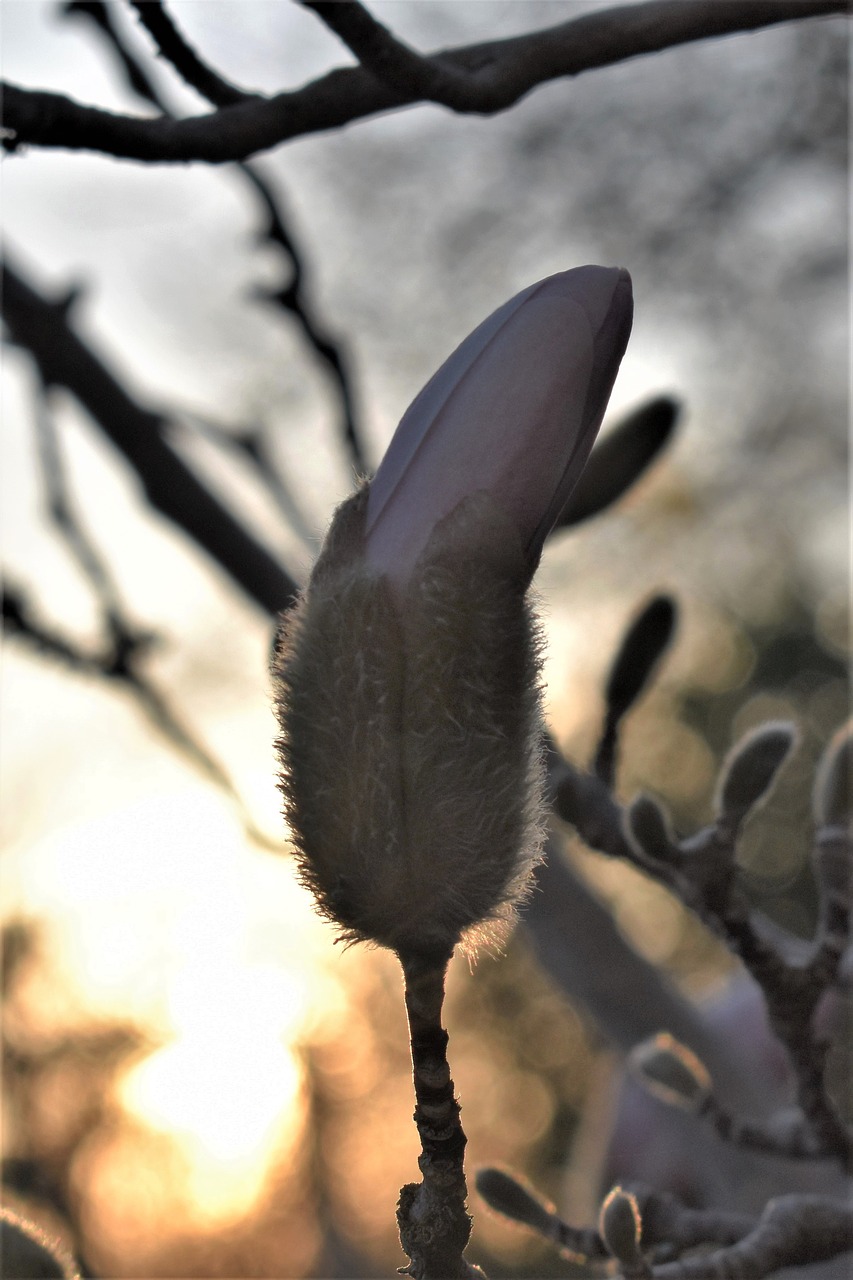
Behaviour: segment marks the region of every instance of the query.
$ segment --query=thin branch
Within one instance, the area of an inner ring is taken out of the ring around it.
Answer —
[[[277,466],[271,452],[265,426],[257,425],[237,431],[228,429],[191,411],[185,411],[183,415],[186,421],[188,430],[199,434],[213,443],[220,449],[232,455],[237,454],[243,462],[248,462],[260,484],[264,487],[282,516],[299,538],[305,549],[313,557],[316,553],[316,534],[288,482]]]
[[[258,165],[242,161],[235,167],[238,173],[249,185],[267,217],[260,239],[276,246],[286,254],[290,277],[289,284],[279,289],[258,291],[258,296],[279,306],[294,318],[317,356],[329,373],[341,406],[343,441],[357,475],[366,474],[369,469],[358,425],[354,391],[347,365],[346,352],[316,316],[304,286],[305,267],[302,252],[288,225],[281,196]],[[81,12],[91,18],[108,39],[112,54],[118,58],[132,90],[157,107],[166,118],[175,119],[174,113],[152,79],[127,46],[103,0],[74,0],[65,12]],[[204,96],[211,89],[212,101],[217,102],[215,85],[201,77],[195,86]],[[155,6],[144,0],[137,7],[144,19]],[[183,39],[160,6],[161,12],[179,42]],[[270,470],[266,480],[275,488],[280,478]],[[261,458],[257,453],[252,460],[260,470]]]
[[[213,495],[163,437],[167,422],[162,415],[139,405],[116,380],[104,364],[71,328],[63,306],[50,303],[5,262],[3,266],[2,313],[12,341],[31,352],[45,385],[66,387],[133,466],[143,483],[149,502],[201,546],[230,576],[235,583],[273,617],[289,606],[299,589],[288,573]]]
[[[23,144],[95,151],[129,159],[173,163],[195,160],[213,163],[242,159],[299,136],[323,131],[421,100],[416,91],[389,88],[363,67],[337,69],[298,90],[244,102],[180,121],[123,116],[84,105],[62,95],[5,85],[3,146],[12,152]],[[552,28],[504,40],[481,43],[440,52],[423,61],[467,73],[473,87],[467,111],[478,112],[508,109],[539,84],[699,40],[757,29],[784,22],[848,13],[848,0],[751,0],[722,4],[717,0],[649,0],[643,3],[587,13]]]
[[[68,490],[68,484],[56,427],[47,402],[47,390],[42,384],[35,415],[37,449],[49,513],[59,532],[90,585],[99,603],[115,649],[129,654],[136,649],[146,647],[153,638],[151,633],[137,630],[125,618],[118,587],[106,562],[74,511]]]
[[[423,57],[395,37],[356,0],[296,0],[304,7],[314,12],[347,46],[362,66],[392,91],[418,99],[439,103],[459,112],[498,110],[506,104],[500,100],[500,83],[459,68],[437,56]]]
[[[2,593],[2,629],[39,653],[82,675],[93,676],[112,681],[131,695],[151,725],[172,747],[209,781],[224,792],[235,805],[247,834],[259,844],[279,850],[281,845],[271,840],[258,828],[226,770],[192,734],[156,686],[138,666],[139,647],[111,646],[103,652],[88,653],[75,642],[37,620],[24,596],[16,590],[7,588]]]
[[[238,168],[253,187],[267,214],[267,225],[262,234],[267,241],[280,247],[288,255],[291,272],[291,282],[281,289],[263,292],[260,296],[277,304],[293,315],[311,346],[328,369],[341,403],[343,438],[355,472],[359,475],[367,474],[369,468],[357,420],[354,392],[344,349],[316,317],[305,292],[304,283],[305,268],[301,252],[285,220],[280,193],[274,195],[270,182],[256,164],[242,163]]]
[[[155,85],[144,66],[132,51],[126,47],[119,34],[114,17],[114,9],[102,0],[68,0],[59,11],[61,15],[72,17],[78,15],[88,18],[110,41],[119,59],[125,76],[133,91],[145,101],[158,109],[160,105]]]
[[[160,0],[129,0],[140,20],[154,40],[163,58],[169,61],[184,81],[210,102],[220,107],[229,106],[259,98],[258,94],[243,90],[230,83],[202,61],[177,28]]]
[[[400,956],[405,982],[405,997],[409,1026],[416,1108],[414,1116],[422,1147],[418,1162],[422,1175],[421,1184],[407,1184],[401,1189],[397,1214],[401,1245],[411,1261],[405,1273],[415,1280],[465,1280],[479,1274],[463,1257],[471,1231],[471,1221],[466,1208],[467,1189],[464,1167],[465,1137],[446,1055],[448,1036],[441,1023],[447,956]]]

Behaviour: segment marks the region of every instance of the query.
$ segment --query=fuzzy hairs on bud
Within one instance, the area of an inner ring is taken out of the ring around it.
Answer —
[[[365,534],[367,486],[339,507],[301,602],[284,620],[273,668],[280,733],[277,744],[285,806],[302,881],[314,892],[320,913],[336,923],[344,940],[371,940],[405,956],[449,954],[461,939],[469,947],[501,936],[541,854],[543,777],[539,680],[541,643],[524,593],[529,575],[519,540],[492,499],[482,490],[471,494],[437,525],[405,586],[393,585],[370,565]],[[518,543],[517,565],[506,551],[513,536]]]

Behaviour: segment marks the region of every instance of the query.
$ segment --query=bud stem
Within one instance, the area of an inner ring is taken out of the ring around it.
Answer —
[[[463,1164],[466,1141],[447,1058],[448,1035],[441,1024],[445,976],[450,955],[400,957],[405,981],[405,1000],[408,1015],[416,1106],[414,1117],[423,1149],[418,1161],[423,1179],[420,1184],[408,1184],[401,1189],[397,1212],[401,1243],[411,1262],[405,1273],[417,1280],[454,1280],[479,1274],[462,1256],[470,1235],[471,1221],[466,1209],[467,1188]]]

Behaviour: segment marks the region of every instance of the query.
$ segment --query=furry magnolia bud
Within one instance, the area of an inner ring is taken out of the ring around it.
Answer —
[[[282,627],[275,664],[283,793],[302,878],[346,939],[369,939],[395,950],[402,957],[448,955],[459,941],[487,936],[511,917],[541,851],[543,778],[539,702],[540,643],[525,595],[540,549],[591,446],[628,336],[631,305],[628,273],[591,267],[561,274],[530,288],[495,313],[458,348],[406,413],[374,481],[338,508],[305,593]]]

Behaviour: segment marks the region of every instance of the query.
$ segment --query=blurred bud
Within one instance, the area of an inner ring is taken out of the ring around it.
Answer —
[[[715,807],[719,820],[736,832],[750,810],[766,797],[778,772],[797,740],[797,731],[795,725],[785,722],[768,722],[747,734],[733,747],[722,766],[719,779]]]
[[[813,806],[816,821],[819,826],[845,828],[850,824],[853,807],[853,725],[847,724],[840,728],[827,746],[819,765],[815,781]]]
[[[670,643],[676,623],[676,605],[670,597],[661,595],[655,597],[645,605],[625,634],[609,674],[605,692],[606,714],[604,727],[594,766],[595,774],[612,787],[615,774],[618,731],[623,717],[640,696],[652,677],[659,661]]]
[[[625,815],[626,836],[636,849],[655,861],[663,862],[672,865],[679,865],[683,860],[670,828],[667,816],[661,805],[649,795],[641,794],[630,805]]]
[[[457,349],[407,411],[373,482],[339,507],[301,602],[285,620],[275,661],[284,801],[303,880],[347,939],[373,939],[403,955],[449,954],[461,937],[509,921],[542,847],[542,776],[539,686],[540,645],[525,594],[544,541],[592,445],[628,335],[631,315],[630,280],[625,272],[585,266],[528,288],[488,319]]]
[[[2,1259],[3,1273],[9,1280],[79,1280],[79,1274],[69,1253],[58,1241],[49,1237],[39,1226],[5,1206],[0,1208],[0,1255]]]
[[[602,1204],[599,1219],[599,1234],[610,1252],[622,1266],[634,1269],[642,1262],[640,1247],[642,1224],[639,1206],[634,1195],[616,1185],[608,1194]]]
[[[657,397],[632,412],[596,444],[576,486],[559,516],[554,532],[577,524],[597,515],[608,508],[636,483],[669,443],[681,411],[679,402],[669,397]]]
[[[492,1209],[517,1222],[523,1223],[546,1237],[554,1236],[554,1214],[512,1176],[496,1168],[485,1168],[476,1174],[476,1187],[480,1195]]]
[[[655,597],[644,607],[626,632],[608,678],[605,696],[610,715],[621,717],[642,693],[672,638],[676,620],[676,605],[670,597],[661,595]]]
[[[706,1068],[694,1053],[667,1033],[660,1033],[653,1038],[635,1047],[628,1056],[628,1065],[649,1092],[668,1104],[690,1111],[698,1111],[711,1094],[712,1084]]]

